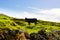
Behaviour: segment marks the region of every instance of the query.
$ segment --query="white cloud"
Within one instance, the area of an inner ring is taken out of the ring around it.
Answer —
[[[0,10],[0,12],[2,12],[6,14],[7,15],[18,18],[26,18],[24,17],[31,18],[36,18],[42,20],[51,21],[56,22],[60,22],[60,8],[56,8],[48,9],[42,9],[33,8],[35,11],[37,9],[37,11],[33,12],[35,13],[25,11],[23,12],[18,12],[12,11],[8,10],[10,11],[5,10],[4,12],[4,10]]]
[[[47,10],[49,9],[45,10],[43,10],[38,13],[40,13],[46,16],[49,16],[46,18],[50,18],[47,20],[58,21],[60,22],[59,18],[60,20],[60,8],[54,8],[52,9]]]

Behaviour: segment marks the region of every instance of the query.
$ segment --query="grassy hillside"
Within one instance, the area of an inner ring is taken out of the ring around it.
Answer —
[[[54,22],[45,21],[41,20],[38,20],[37,25],[36,25],[33,23],[31,23],[30,28],[27,22],[26,23],[24,19],[20,19],[14,18],[12,20],[21,27],[19,28],[22,29],[28,32],[28,33],[37,32],[42,29],[45,29],[47,31],[45,32],[50,32],[52,30],[60,30],[60,23]]]
[[[0,14],[0,29],[9,28],[10,30],[17,29],[18,29],[19,26],[13,21],[12,21],[10,17],[2,14]]]
[[[7,16],[3,14],[0,14],[0,29],[9,28],[11,30],[24,29],[22,30],[29,32],[27,33],[37,32],[42,29],[45,29],[47,31],[45,32],[50,32],[52,30],[60,30],[60,23],[55,22],[51,22],[40,20],[39,19],[36,26],[34,23],[31,23],[30,27],[27,22],[26,23],[24,19],[13,18],[8,16]]]

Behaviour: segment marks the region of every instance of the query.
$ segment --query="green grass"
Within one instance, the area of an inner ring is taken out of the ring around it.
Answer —
[[[38,20],[37,25],[36,25],[33,23],[31,23],[30,28],[28,24],[28,23],[23,20],[25,19],[20,19],[7,16],[3,14],[0,14],[0,29],[9,28],[11,30],[23,29],[25,31],[29,33],[33,33],[33,32],[37,33],[38,31],[42,29],[46,29],[46,32],[50,32],[52,30],[60,30],[60,23],[54,22],[44,21],[42,20]]]

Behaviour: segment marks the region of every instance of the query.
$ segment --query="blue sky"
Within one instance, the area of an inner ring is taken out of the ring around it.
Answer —
[[[0,0],[0,13],[3,13],[10,16],[20,18],[30,17],[31,19],[31,17],[34,18],[34,17],[38,19],[50,21],[55,21],[60,22],[60,0]]]
[[[33,7],[45,9],[56,8],[60,8],[60,0],[0,0],[0,8],[4,8],[10,10],[14,10],[18,11],[18,10],[22,11],[25,10],[23,11],[28,10],[28,7]]]

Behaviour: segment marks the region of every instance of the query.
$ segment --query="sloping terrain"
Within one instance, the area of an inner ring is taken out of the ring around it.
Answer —
[[[2,14],[0,14],[0,29],[9,28],[10,30],[17,29],[18,29],[18,25],[13,21],[12,21],[10,17]]]
[[[52,22],[40,20],[38,20],[36,25],[33,23],[30,24],[30,27],[27,22],[26,23],[24,19],[13,18],[12,20],[21,27],[19,28],[22,29],[28,32],[29,33],[37,32],[42,29],[45,29],[47,33],[48,32],[49,32],[53,30],[60,30],[60,23],[56,22]]]
[[[41,20],[38,20],[37,25],[36,25],[33,23],[31,23],[30,27],[27,22],[26,23],[24,19],[20,19],[7,16],[3,14],[0,14],[0,29],[9,28],[11,30],[23,29],[25,31],[29,33],[37,32],[42,29],[45,29],[47,31],[45,32],[50,32],[52,30],[60,30],[60,23],[54,22],[45,21]]]

